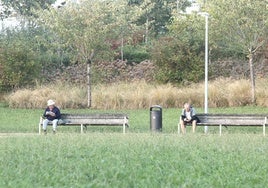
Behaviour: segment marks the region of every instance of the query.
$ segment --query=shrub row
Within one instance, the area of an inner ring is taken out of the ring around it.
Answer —
[[[138,63],[127,63],[127,61],[116,60],[110,62],[106,61],[98,62],[93,62],[91,68],[91,79],[92,83],[96,84],[101,83],[108,83],[124,81],[143,80],[149,81],[153,81],[153,75],[155,67],[151,61],[145,61]],[[85,84],[87,81],[87,64],[74,64],[67,66],[63,65],[58,68],[54,67],[47,69],[42,72],[42,78],[46,78],[45,82],[47,83],[60,81],[61,82],[75,84],[75,85],[80,84]]]

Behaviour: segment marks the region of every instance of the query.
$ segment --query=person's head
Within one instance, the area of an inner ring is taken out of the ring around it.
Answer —
[[[185,103],[184,105],[184,109],[187,111],[191,111],[190,110],[191,105],[189,103]]]
[[[55,103],[52,99],[49,99],[47,102],[47,106],[51,109],[54,107]]]

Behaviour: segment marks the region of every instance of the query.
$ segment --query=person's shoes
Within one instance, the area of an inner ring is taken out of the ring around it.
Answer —
[[[47,133],[47,130],[44,130],[44,135],[48,134]]]

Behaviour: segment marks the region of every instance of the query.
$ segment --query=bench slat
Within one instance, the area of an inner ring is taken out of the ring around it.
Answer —
[[[94,118],[90,119],[77,119],[71,118],[73,119],[67,118],[69,119],[63,119],[65,125],[66,124],[76,124],[93,125],[114,125],[119,124],[119,125],[124,123],[125,122],[124,119],[92,119]]]
[[[197,124],[207,124],[205,125],[213,124],[220,125],[218,124],[225,125],[237,125],[237,126],[241,125],[256,126],[256,125],[259,126],[263,125],[265,121],[265,115],[248,115],[246,114],[238,115],[221,114],[223,115],[215,114],[198,114],[197,116],[200,120],[201,122]]]
[[[127,118],[128,120],[128,116],[125,114],[61,114],[61,118],[64,119],[122,119]]]

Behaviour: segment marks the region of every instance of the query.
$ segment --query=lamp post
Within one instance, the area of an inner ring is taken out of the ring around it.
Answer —
[[[205,87],[204,94],[205,92],[204,103],[204,113],[207,114],[208,112],[208,22],[209,14],[206,12],[202,12],[198,13],[198,14],[205,17]],[[206,134],[208,131],[208,126],[205,126],[204,130]]]

